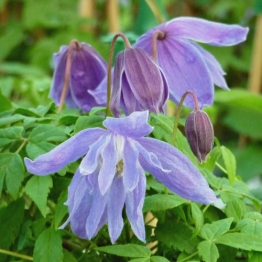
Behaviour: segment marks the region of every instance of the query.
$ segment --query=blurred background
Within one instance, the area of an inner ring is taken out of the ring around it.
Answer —
[[[61,45],[68,45],[71,40],[76,39],[90,44],[108,61],[110,42],[114,33],[121,31],[125,33],[131,42],[135,41],[137,37],[159,23],[180,16],[192,16],[229,24],[237,24],[250,28],[247,41],[236,46],[230,47],[217,47],[203,46],[217,58],[226,73],[226,80],[231,91],[227,92],[216,88],[215,101],[214,105],[206,109],[210,116],[215,127],[215,133],[220,142],[232,150],[236,157],[237,163],[237,174],[253,188],[253,193],[262,200],[262,99],[261,95],[262,69],[262,0],[240,0],[236,1],[218,0],[114,0],[0,0],[0,94],[2,98],[0,106],[0,115],[9,108],[10,102],[23,107],[33,107],[50,102],[48,95],[52,79],[53,68],[52,61],[53,53],[58,52]],[[118,44],[118,49],[122,48],[121,40]]]

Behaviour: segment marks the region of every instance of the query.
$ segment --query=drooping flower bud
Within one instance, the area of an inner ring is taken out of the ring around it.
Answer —
[[[205,161],[208,154],[211,150],[213,146],[214,140],[214,132],[213,127],[208,115],[203,111],[199,110],[190,113],[187,118],[186,121],[185,127],[185,131],[187,139],[192,151],[200,162],[201,162]]]

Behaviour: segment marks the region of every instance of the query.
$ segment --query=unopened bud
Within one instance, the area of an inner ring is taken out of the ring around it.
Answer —
[[[189,144],[192,151],[200,162],[201,162],[205,161],[208,154],[211,150],[213,146],[214,140],[214,132],[212,124],[208,116],[204,111],[199,110],[195,111],[194,111],[189,114],[186,120],[185,129],[186,136]]]

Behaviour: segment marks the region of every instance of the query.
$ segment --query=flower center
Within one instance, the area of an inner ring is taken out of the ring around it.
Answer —
[[[122,158],[120,161],[119,160],[116,166],[116,173],[117,177],[122,177],[123,170],[124,168],[124,163]]]

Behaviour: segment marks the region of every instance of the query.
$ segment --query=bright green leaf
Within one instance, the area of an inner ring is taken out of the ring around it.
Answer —
[[[245,206],[243,202],[244,201],[242,201],[238,199],[233,199],[232,201],[228,201],[226,204],[225,212],[227,216],[228,217],[232,217],[234,220],[234,222],[238,222],[242,217],[245,210]]]
[[[216,262],[219,256],[218,250],[216,246],[213,242],[207,241],[203,241],[199,243],[198,248],[198,253],[200,257],[202,257],[205,262]]]
[[[48,194],[50,190],[50,189],[53,185],[52,178],[51,176],[32,176],[27,183],[25,187],[25,191],[28,195],[36,204],[40,211],[45,218],[46,215],[46,206]]]
[[[145,199],[144,205],[143,208],[143,212],[153,211],[157,211],[169,209],[176,207],[183,204],[184,203],[188,202],[187,200],[182,198],[177,195],[160,194],[156,194],[156,195],[147,196]]]
[[[77,259],[73,256],[72,252],[67,251],[69,250],[63,249],[63,262],[77,262]]]
[[[77,133],[87,128],[99,127],[103,127],[102,123],[104,119],[104,117],[102,116],[93,115],[91,116],[83,116],[79,117],[77,121],[76,120],[75,129],[75,133]]]
[[[2,94],[1,89],[0,92],[0,112],[2,112],[12,109],[12,105],[9,99],[3,95]]]
[[[151,256],[150,258],[150,262],[169,262],[169,260],[164,257],[158,256]]]
[[[262,222],[256,220],[248,219],[249,218],[241,220],[237,223],[236,229],[240,229],[241,232],[244,233],[255,235],[256,235],[262,238]]]
[[[235,157],[230,150],[223,146],[220,147],[220,148],[222,155],[224,163],[226,168],[229,181],[231,185],[234,183],[236,175],[236,162]]]
[[[21,139],[22,134],[23,130],[23,127],[19,126],[13,126],[15,127],[11,127],[0,129],[0,147],[2,147],[8,144],[13,142],[14,140]]]
[[[261,262],[262,260],[262,252],[258,252],[254,251],[256,252],[249,252],[248,254],[248,258],[249,256],[248,262]]]
[[[193,202],[191,204],[192,219],[193,218],[195,223],[196,229],[194,233],[194,235],[198,235],[198,234],[200,231],[204,223],[204,216],[201,210],[197,204]]]
[[[127,244],[125,245],[117,245],[107,246],[95,248],[98,252],[99,251],[115,255],[124,257],[141,258],[149,258],[151,254],[151,253],[150,249],[144,246],[133,244]]]
[[[17,114],[15,115],[4,117],[3,116],[0,120],[0,126],[4,126],[10,124],[18,122],[24,119],[24,116],[22,116]]]
[[[34,258],[33,262],[63,262],[63,256],[62,241],[58,231],[56,231],[51,227],[41,233],[36,241],[34,251],[33,258]]]
[[[67,199],[67,190],[64,190],[60,195],[57,201],[56,208],[55,206],[54,223],[54,227],[57,229],[60,225],[61,222],[63,218],[68,211],[68,206],[67,206],[64,204]]]

